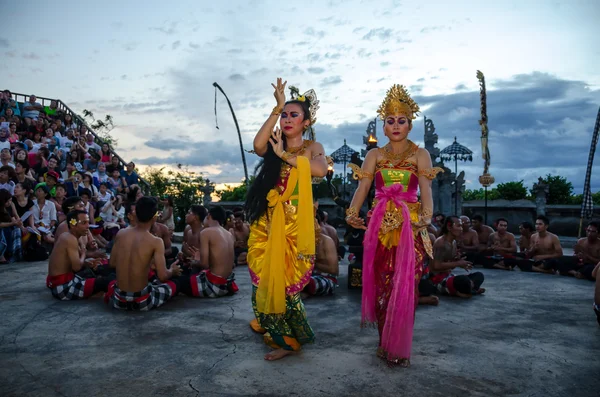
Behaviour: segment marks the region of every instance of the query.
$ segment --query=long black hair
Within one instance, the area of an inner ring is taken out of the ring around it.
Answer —
[[[264,156],[254,170],[255,179],[248,191],[245,206],[245,211],[248,216],[248,221],[252,223],[260,218],[265,212],[267,208],[267,195],[270,190],[274,188],[279,179],[281,167],[283,160],[276,155],[269,142],[267,145],[267,151]],[[310,119],[310,104],[307,98],[305,101],[292,100],[285,103],[287,104],[297,104],[301,106],[304,114],[304,121]],[[282,136],[284,149],[288,148],[284,133]],[[303,135],[310,131],[312,138],[312,127],[309,127],[303,134]]]

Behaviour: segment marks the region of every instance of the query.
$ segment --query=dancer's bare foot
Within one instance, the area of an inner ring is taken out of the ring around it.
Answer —
[[[535,272],[545,273],[546,274],[550,274],[554,273],[552,269],[548,269],[548,270],[543,267],[543,265],[539,265],[541,266],[532,266],[532,270]]]
[[[481,294],[485,293],[486,289],[485,291],[485,288],[479,288],[476,293],[477,294]]]
[[[427,296],[421,297],[420,296],[418,301],[419,305],[430,305],[437,306],[439,303],[439,299],[437,296],[433,295],[431,296]]]
[[[386,360],[387,365],[391,368],[396,367],[406,368],[410,367],[410,363],[409,359],[400,359],[398,360]]]
[[[456,296],[462,298],[467,299],[471,298],[472,295],[470,294],[465,294],[457,291],[456,294]]]
[[[512,268],[506,265],[505,265],[503,261],[501,261],[493,265],[493,268],[503,270],[512,270]]]
[[[273,351],[265,355],[264,359],[268,361],[275,361],[283,358],[286,356],[295,354],[297,353],[293,351],[280,348]]]

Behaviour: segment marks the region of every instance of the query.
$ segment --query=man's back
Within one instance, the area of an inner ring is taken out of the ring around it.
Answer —
[[[146,230],[141,230],[135,227],[122,230],[117,234],[115,243],[112,249],[111,256],[111,265],[116,268],[118,286],[121,290],[131,292],[141,291],[148,283],[148,270],[158,248],[163,246],[163,241],[159,238],[153,236]]]
[[[208,256],[208,263],[211,273],[226,278],[232,273],[234,262],[234,236],[224,228],[219,226],[205,228],[201,233],[203,248],[206,243],[209,251]]]
[[[77,238],[68,232],[63,234],[57,239],[49,259],[48,268],[48,276],[55,276],[72,272],[72,264],[70,259],[69,250],[78,246]]]

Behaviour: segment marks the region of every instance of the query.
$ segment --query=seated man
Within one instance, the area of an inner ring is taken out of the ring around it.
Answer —
[[[484,267],[489,268],[496,268],[504,270],[510,270],[503,262],[504,258],[513,258],[517,252],[517,248],[515,236],[511,233],[507,231],[508,225],[508,221],[504,218],[500,218],[496,221],[497,225],[497,231],[491,234],[488,241],[488,249],[491,250],[491,258],[487,258],[484,262]]]
[[[494,229],[491,227],[484,224],[483,216],[479,215],[474,215],[472,218],[472,226],[473,230],[477,233],[479,245],[477,251],[473,257],[471,261],[476,265],[483,265],[485,260],[485,255],[490,255],[492,251],[488,247],[489,239],[490,235],[494,233]],[[468,255],[466,259],[471,259]]]
[[[563,256],[563,251],[558,236],[547,231],[549,224],[549,219],[541,214],[536,219],[535,227],[537,232],[531,238],[530,254],[534,262],[531,270],[544,273],[553,273],[558,270],[560,263],[558,259]]]
[[[171,234],[167,226],[161,223],[155,222],[150,229],[150,233],[155,236],[161,239],[163,242],[165,250],[165,257],[168,262],[174,262],[176,259],[179,252],[177,247],[172,246]]]
[[[87,298],[99,292],[107,290],[110,278],[84,278],[76,274],[86,267],[95,270],[98,264],[98,260],[92,259],[86,259],[86,250],[78,240],[87,234],[89,229],[89,217],[85,211],[75,210],[68,213],[67,220],[69,231],[61,234],[56,243],[49,259],[48,272],[46,284],[54,297],[60,300],[69,300]]]
[[[234,262],[234,239],[231,233],[221,226],[226,223],[226,212],[221,206],[212,206],[204,220],[204,228],[200,234],[202,243],[199,251],[193,247],[188,247],[193,253],[193,259],[191,263],[192,267],[198,267],[203,270],[198,274],[193,274],[189,279],[189,283],[185,283],[181,291],[195,297],[216,298],[233,294],[238,291],[233,272]]]
[[[247,265],[248,237],[249,239],[250,230],[249,226],[245,221],[245,214],[242,211],[234,213],[234,227],[229,230],[235,238],[234,246],[235,265]]]
[[[471,220],[466,216],[462,216],[460,217],[462,228],[462,232],[460,237],[457,241],[457,247],[461,256],[465,256],[467,260],[473,263],[480,263],[482,257],[479,253],[479,243],[478,234],[471,226]],[[437,236],[441,235],[441,225],[440,228],[440,234]]]
[[[504,259],[503,264],[507,270],[511,270],[518,266],[519,261],[522,261],[522,263],[527,265],[531,265],[531,261],[529,259],[529,250],[531,243],[531,238],[533,234],[534,230],[533,225],[529,222],[523,222],[519,225],[519,229],[520,237],[518,243],[519,248],[519,252],[512,258],[508,257]]]
[[[199,252],[201,246],[200,235],[203,228],[203,224],[208,212],[202,205],[192,205],[185,217],[186,226],[184,233],[182,248],[182,251],[179,255],[180,260],[184,261],[187,266],[193,258],[195,252]]]
[[[422,276],[419,283],[418,287],[419,291],[418,305],[431,305],[435,306],[439,305],[439,299],[436,295],[437,289],[430,279],[430,274],[429,263],[431,263],[431,258],[427,255],[424,262],[424,266]],[[436,235],[432,232],[428,232],[428,233],[432,246],[435,244],[436,239]]]
[[[593,270],[600,261],[600,240],[598,237],[598,232],[600,224],[595,221],[591,221],[586,228],[586,237],[578,240],[574,248],[574,256],[563,256],[556,259],[557,263],[557,269],[561,275],[567,275],[576,277],[580,279],[587,279],[592,281],[596,280],[592,275]]]
[[[136,226],[121,230],[115,237],[110,260],[110,266],[116,268],[117,281],[111,284],[104,301],[116,309],[145,311],[162,306],[171,298],[176,295],[178,290],[177,281],[172,278],[181,274],[181,270],[176,263],[172,264],[170,269],[166,269],[163,241],[150,233],[150,229],[156,220],[158,213],[158,203],[156,199],[149,197],[143,197],[135,203]],[[159,279],[163,284],[154,284],[148,281],[148,275],[151,264],[154,264]]]
[[[472,263],[467,261],[463,258],[457,258],[457,246],[456,241],[459,237],[462,231],[461,220],[455,216],[449,216],[445,220],[442,230],[442,236],[437,239],[433,247],[434,257],[430,265],[430,270],[431,274],[430,279],[440,293],[465,298],[469,298],[474,294],[482,294],[486,290],[480,287],[484,280],[484,275],[480,272],[471,273],[467,275],[463,275],[455,276],[451,271],[459,267],[469,271],[472,269]]]
[[[313,273],[309,282],[302,292],[310,296],[330,295],[333,294],[338,286],[337,277],[339,271],[338,252],[334,241],[322,227],[316,247],[316,255]],[[322,212],[317,211],[317,220],[320,225],[323,221]]]

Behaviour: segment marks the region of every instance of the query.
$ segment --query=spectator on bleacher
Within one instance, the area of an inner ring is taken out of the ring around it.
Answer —
[[[89,158],[85,159],[83,164],[84,168],[85,171],[92,172],[92,173],[97,171],[98,166],[100,158],[100,155],[96,152],[92,152]]]
[[[115,155],[113,155],[111,159],[111,161],[110,165],[107,166],[107,172],[111,175],[113,174],[113,170],[116,169],[121,173],[122,170],[123,172],[123,167],[120,163],[118,157]]]
[[[0,264],[4,264],[8,263],[7,257],[11,256],[11,262],[17,259],[21,260],[21,246],[20,242],[21,238],[20,227],[22,223],[16,213],[13,212],[11,196],[13,195],[4,189],[0,189]]]
[[[9,131],[8,129],[4,127],[5,128],[0,128],[0,149],[6,148],[9,149],[11,145],[8,139],[9,137]]]
[[[101,157],[100,161],[103,163],[110,163],[111,161],[111,152],[110,147],[108,143],[103,143],[101,149]]]
[[[7,120],[5,121],[10,121],[14,116],[14,110],[11,108],[7,108],[2,116]]]
[[[98,164],[97,171],[93,173],[94,185],[98,186],[99,187],[101,183],[107,182],[109,176],[106,171],[106,167],[105,163],[102,162]],[[110,186],[109,189],[110,191]]]
[[[9,137],[8,139],[11,144],[11,148],[13,147],[16,142],[20,140],[20,138],[18,134],[17,133],[17,127],[16,123],[12,122],[10,122],[9,129]]]
[[[123,179],[120,175],[120,173],[118,169],[113,169],[112,174],[107,180],[111,187],[112,192],[116,195],[121,193],[125,194],[127,190]]]
[[[62,210],[62,206],[66,197],[66,187],[62,184],[57,184],[55,188],[55,196],[49,200],[55,205],[57,216],[57,223],[59,224],[66,219],[66,214],[64,214]]]
[[[103,181],[100,185],[98,195],[98,202],[110,202],[113,196],[112,192],[110,190],[109,183]]]
[[[125,171],[123,171],[121,175],[124,179],[126,183],[126,186],[138,185],[139,183],[139,179],[138,175],[135,171],[135,165],[133,162],[129,162],[131,163],[128,163]]]
[[[12,159],[10,149],[4,148],[0,151],[0,166],[10,166],[14,168],[15,166],[13,162],[11,161]]]
[[[84,159],[88,153],[89,148],[86,143],[85,138],[80,136],[81,137],[77,137],[77,142],[73,145],[72,150],[72,151],[76,149],[81,151],[83,155]]]
[[[99,154],[101,149],[100,145],[97,144],[94,140],[94,135],[90,133],[89,132],[86,136],[86,144],[88,147],[88,152],[92,149],[97,153]]]
[[[59,174],[51,168],[49,168],[49,170],[45,175],[45,183],[48,189],[50,197],[55,197],[56,195],[56,188],[59,178]],[[52,160],[52,159],[49,162],[49,166]]]
[[[55,119],[59,117],[61,112],[58,108],[58,105],[56,100],[51,100],[49,106],[44,106],[43,110],[46,116],[51,119]]]
[[[82,194],[81,191],[86,189],[90,191],[90,200],[96,201],[98,196],[98,189],[93,183],[93,179],[92,175],[88,172],[86,172],[82,174],[82,181],[80,185],[80,195]]]
[[[83,167],[84,155],[80,148],[79,148],[78,144],[74,144],[70,152],[69,153],[69,159],[73,164],[75,167],[77,171],[83,171]]]
[[[68,179],[65,179],[65,184],[67,191],[67,195],[68,197],[79,196],[79,186],[81,182],[82,178],[82,177],[81,173],[75,170]],[[66,168],[69,169],[69,166]]]
[[[21,161],[17,160],[15,164],[15,179],[16,183],[25,183],[31,186],[36,183],[35,179],[27,161]]]
[[[60,138],[62,135],[64,131],[64,127],[61,119],[59,118],[53,121],[50,127],[52,128],[55,133],[56,136]]]
[[[88,213],[90,220],[90,224],[95,224],[95,209],[91,201],[92,197],[92,193],[89,188],[84,188],[79,190],[79,195],[81,198],[83,202],[85,207],[85,211]]]
[[[12,98],[12,93],[8,90],[4,90],[0,95],[0,115],[5,115],[7,110],[10,109],[12,110],[15,116],[21,116],[20,108],[17,102]]]
[[[32,122],[28,125],[26,124],[28,135],[31,139],[35,133],[35,132],[39,132],[41,135],[45,130],[45,125],[44,120],[40,119]]]
[[[6,165],[1,167],[0,168],[0,189],[6,190],[10,193],[11,197],[14,193],[15,182],[13,181],[16,177],[13,167]]]
[[[67,114],[64,115],[63,122],[65,130],[66,131],[68,131],[70,129],[75,130],[77,129],[77,125],[73,120],[72,115],[67,113]]]
[[[31,192],[31,185],[28,183],[16,183],[14,190],[14,194],[12,198],[12,201],[17,214],[19,216],[20,220],[26,212],[31,210],[34,204],[30,196]],[[34,227],[34,219],[33,215],[31,215],[22,221],[25,228],[26,226]],[[28,234],[22,228],[22,236],[24,237]]]
[[[74,129],[70,128],[68,128],[65,133],[65,134],[66,135],[59,139],[60,145],[61,148],[67,152],[71,151],[71,149],[74,144]]]
[[[53,244],[54,240],[52,232],[57,223],[56,210],[54,204],[46,200],[46,198],[48,191],[47,187],[43,185],[38,185],[35,190],[35,196],[34,205],[32,208],[34,219],[34,224],[36,229],[43,237],[43,239],[46,243]]]
[[[28,126],[33,122],[31,121],[38,120],[40,113],[43,109],[42,105],[36,101],[36,95],[31,95],[28,102],[24,103],[23,108],[23,113],[22,117],[24,118],[25,122]]]
[[[17,149],[14,154],[14,157],[15,161],[28,161],[27,151],[24,149]]]

